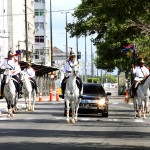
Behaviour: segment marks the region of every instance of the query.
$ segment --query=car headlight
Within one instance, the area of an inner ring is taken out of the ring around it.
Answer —
[[[105,104],[105,98],[103,98],[99,100],[98,105],[102,106],[103,105]]]

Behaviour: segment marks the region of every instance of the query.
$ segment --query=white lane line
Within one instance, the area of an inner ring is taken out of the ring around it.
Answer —
[[[0,120],[8,120],[10,118],[4,117],[0,117]]]
[[[142,119],[134,119],[134,122],[146,122]]]

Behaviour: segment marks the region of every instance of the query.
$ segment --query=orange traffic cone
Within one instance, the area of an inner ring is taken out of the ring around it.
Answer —
[[[42,102],[42,93],[39,93],[39,102]]]
[[[58,88],[56,90],[56,101],[59,101],[59,97]]]
[[[129,99],[129,95],[127,90],[126,89],[125,98],[125,102],[127,102],[128,104]]]
[[[52,101],[53,94],[52,89],[52,87],[50,87],[50,101]]]

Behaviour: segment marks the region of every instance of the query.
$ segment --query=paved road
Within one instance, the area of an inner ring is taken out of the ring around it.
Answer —
[[[134,119],[133,105],[130,103],[128,104],[124,102],[124,97],[117,96],[113,89],[106,89],[109,91],[113,91],[109,103],[109,118],[104,118],[97,116],[81,116],[76,124],[65,124],[65,118],[63,115],[63,101],[55,102],[56,101],[50,102],[48,98],[44,98],[43,102],[38,102],[38,99],[36,102],[35,112],[25,112],[24,108],[18,111],[14,118],[7,118],[5,113],[2,114],[0,118],[0,150],[35,150],[59,150],[57,149],[66,150],[75,150],[79,149],[86,150],[95,150],[99,149],[108,150],[108,149],[115,150],[127,150],[131,149],[142,150],[150,148],[150,114],[146,120],[140,119]],[[20,106],[23,106],[23,101],[20,101]]]

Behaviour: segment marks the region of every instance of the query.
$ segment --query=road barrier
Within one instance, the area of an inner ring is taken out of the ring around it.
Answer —
[[[50,101],[52,101],[53,94],[52,87],[50,87]]]
[[[128,89],[127,91],[126,89],[125,98],[125,102],[127,102],[128,104],[129,98]]]
[[[42,97],[42,93],[39,93],[39,102],[42,102],[43,101]]]
[[[56,90],[56,101],[59,101],[59,97],[58,88]]]

